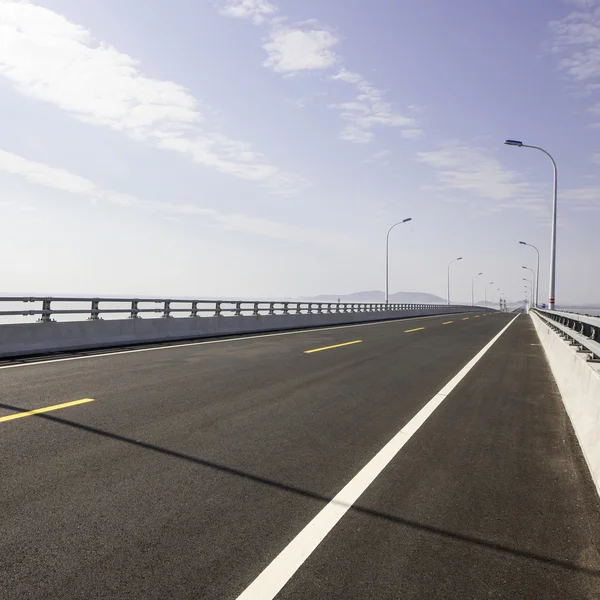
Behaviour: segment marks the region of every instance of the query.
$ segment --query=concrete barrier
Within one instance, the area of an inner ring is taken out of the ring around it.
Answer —
[[[177,341],[243,334],[308,328],[397,319],[450,313],[465,312],[466,308],[442,306],[438,309],[430,309],[322,314],[305,314],[174,318],[106,320],[94,320],[71,322],[55,322],[0,325],[0,358],[10,358],[71,351]],[[477,307],[472,311],[481,312]]]
[[[568,414],[578,439],[599,495],[600,495],[600,364],[586,361],[583,354],[577,352],[575,347],[564,340],[535,313],[530,314],[545,352]]]

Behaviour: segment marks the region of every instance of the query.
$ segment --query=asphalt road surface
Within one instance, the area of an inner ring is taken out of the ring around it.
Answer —
[[[597,497],[529,316],[497,314],[457,315],[258,336],[0,367],[0,599],[15,599],[281,599],[600,599],[600,511]]]

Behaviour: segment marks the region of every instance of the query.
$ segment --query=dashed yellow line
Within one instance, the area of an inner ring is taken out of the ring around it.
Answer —
[[[88,398],[41,408],[28,411],[20,412],[6,416],[0,417],[0,422],[4,422],[27,417],[39,414],[62,409],[94,401],[94,399]]]
[[[469,320],[469,317],[466,317],[461,320],[465,321],[463,320]]]
[[[328,350],[342,347],[356,344],[361,343],[362,343],[362,340],[357,340],[353,341],[340,344],[304,351],[305,354],[309,354]]]
[[[446,321],[448,322],[444,322],[443,325],[445,325],[453,323],[453,321]]]
[[[481,316],[478,315],[474,316],[474,318],[481,318],[479,317]]]
[[[422,327],[421,328],[417,328],[408,330],[405,330],[405,333],[409,333],[423,330],[426,328]]]

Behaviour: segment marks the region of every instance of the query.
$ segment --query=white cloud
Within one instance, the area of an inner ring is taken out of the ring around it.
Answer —
[[[389,158],[391,157],[392,153],[390,150],[385,149],[374,153],[369,157],[362,162],[367,163],[375,163],[380,164],[386,166],[390,164]]]
[[[550,27],[554,37],[552,48],[553,52],[560,56],[559,65],[570,77],[579,82],[583,82],[595,89],[594,80],[600,78],[600,7],[595,3],[579,3],[581,10],[571,13],[561,20],[551,22]]]
[[[313,19],[293,26],[285,24],[287,18],[271,19],[271,28],[268,40],[263,46],[268,56],[262,65],[276,72],[287,76],[304,71],[320,71],[333,68],[342,62],[342,58],[335,50],[340,41],[339,37]],[[376,136],[372,130],[376,127],[398,127],[403,129],[401,136],[410,140],[424,135],[414,119],[397,111],[392,104],[384,99],[384,93],[372,85],[360,74],[342,67],[331,79],[356,86],[358,96],[352,101],[329,106],[340,111],[340,116],[346,123],[339,135],[340,139],[354,143],[365,144],[372,142]],[[263,0],[232,0],[223,14],[251,18],[254,13],[246,8],[242,9],[242,5],[254,6],[263,4]],[[269,1],[267,4],[272,15],[278,9]],[[231,5],[235,5],[238,14],[231,14]],[[256,25],[265,21],[252,18]]]
[[[468,193],[477,200],[484,199],[492,201],[498,208],[520,208],[532,211],[538,210],[544,201],[530,183],[523,181],[521,173],[504,168],[498,160],[491,156],[486,149],[454,142],[442,145],[436,150],[417,153],[417,159],[435,168],[442,189],[459,190]]]
[[[596,153],[592,155],[591,161],[596,164],[600,164],[600,153]]]
[[[570,0],[570,4],[576,5],[579,10],[571,13],[561,20],[550,22],[550,28],[554,36],[551,47],[554,54],[559,57],[558,67],[581,88],[585,91],[586,95],[595,96],[600,88],[600,0]],[[600,102],[589,108],[589,112],[596,116],[600,116]],[[590,128],[600,129],[600,121],[590,123]]]
[[[344,68],[342,68],[337,74],[332,77],[333,80],[337,80],[353,84],[359,84],[363,81],[363,77],[359,74],[355,72],[350,71]]]
[[[277,9],[272,3],[265,0],[225,0],[225,4],[221,10],[221,14],[229,17],[238,18],[249,19],[256,24],[261,24],[276,14]]]
[[[591,114],[595,116],[593,118],[600,117],[600,103],[599,103],[592,106],[588,109]],[[592,128],[600,128],[600,122],[597,121],[590,124],[591,129]]]
[[[422,129],[414,128],[416,129],[405,129],[401,131],[401,134],[403,138],[408,139],[418,139],[424,137],[425,133]]]
[[[280,191],[288,191],[296,186],[295,180],[270,164],[248,144],[205,130],[198,102],[187,89],[177,83],[148,78],[139,70],[139,61],[103,42],[96,43],[89,31],[46,8],[12,0],[0,0],[0,74],[14,83],[21,93],[56,106],[78,120],[117,131],[135,140],[148,143],[158,148],[180,152],[200,164],[243,179],[259,182]]]
[[[570,209],[587,212],[590,211],[600,211],[600,189],[599,185],[594,187],[578,188],[567,189],[560,191],[560,199],[567,201]]]
[[[317,21],[311,20],[293,25],[286,25],[286,17],[274,18],[278,11],[278,7],[267,0],[221,0],[225,3],[220,13],[225,16],[249,19],[256,25],[261,25],[268,21],[271,26],[268,40],[262,45],[268,56],[262,65],[276,72],[289,75],[299,71],[323,70],[331,67],[337,63],[339,59],[335,52],[335,47],[339,42],[339,38],[330,31],[318,25]]]
[[[285,223],[238,213],[224,213],[211,208],[200,207],[194,204],[178,204],[142,199],[130,194],[102,188],[90,180],[72,173],[70,171],[30,160],[10,152],[0,150],[0,171],[23,177],[31,183],[84,198],[93,203],[101,201],[134,209],[163,213],[167,216],[196,216],[226,230],[243,232],[282,240],[338,247],[351,246],[352,242],[346,236],[335,233],[301,228]]]
[[[380,160],[388,158],[391,154],[391,150],[383,150],[373,154],[371,158],[375,160]]]
[[[262,45],[268,56],[263,65],[279,73],[293,73],[299,71],[328,69],[333,66],[339,59],[333,50],[339,40],[334,34],[324,29],[306,29],[298,27],[277,26],[270,32],[269,41]]]
[[[387,102],[384,98],[384,93],[373,86],[358,73],[342,69],[339,73],[333,76],[333,80],[342,81],[357,87],[357,95],[354,101],[331,105],[331,107],[340,111],[340,116],[347,124],[340,133],[340,139],[356,143],[369,143],[375,138],[372,129],[378,126],[385,127],[399,127],[405,129],[402,133],[403,137],[410,138],[420,137],[424,133],[416,127],[416,123],[413,118],[396,111],[391,103]]]

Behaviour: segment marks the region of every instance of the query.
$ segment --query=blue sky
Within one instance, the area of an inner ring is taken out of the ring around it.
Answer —
[[[483,278],[511,299],[523,298],[522,265],[535,267],[535,252],[518,244],[520,238],[538,246],[542,254],[540,300],[547,301],[552,172],[548,158],[536,151],[502,146],[506,137],[547,148],[559,165],[559,208],[557,302],[600,302],[600,253],[596,250],[600,208],[600,3],[596,0],[405,0],[302,0],[148,0],[142,4],[136,0],[40,0],[32,3],[0,0],[0,100],[3,116],[0,140],[1,278],[3,292],[278,297],[384,289],[385,231],[395,222],[409,216],[413,221],[394,230],[391,239],[391,291],[423,291],[445,296],[447,262],[460,255],[465,258],[452,267],[455,299],[469,300],[472,276],[483,270],[476,296],[483,297]]]

